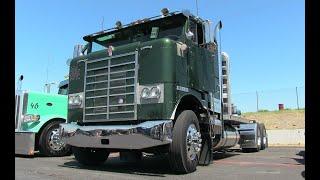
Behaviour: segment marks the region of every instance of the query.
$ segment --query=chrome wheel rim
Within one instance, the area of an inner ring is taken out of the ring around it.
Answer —
[[[62,149],[65,145],[65,144],[61,139],[59,133],[59,129],[57,128],[55,129],[54,129],[50,132],[49,139],[49,143],[48,141],[49,147],[53,150],[58,151]]]
[[[201,143],[202,141],[200,132],[197,130],[195,124],[190,124],[187,130],[186,141],[186,147],[188,159],[192,160],[196,159],[197,155],[198,157],[201,149]]]

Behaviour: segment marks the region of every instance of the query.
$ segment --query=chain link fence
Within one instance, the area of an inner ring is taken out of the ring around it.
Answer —
[[[238,93],[232,94],[232,101],[235,106],[242,112],[249,112],[266,111],[270,111],[279,110],[279,108],[288,109],[305,109],[305,89],[304,85],[299,87],[285,88],[280,89],[266,90],[252,92],[248,92]]]

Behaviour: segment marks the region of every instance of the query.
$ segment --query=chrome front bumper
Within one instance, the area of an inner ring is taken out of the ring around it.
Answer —
[[[142,149],[150,147],[168,144],[172,142],[172,134],[173,124],[172,120],[159,120],[155,121],[148,121],[135,125],[106,125],[102,126],[100,125],[80,126],[76,124],[68,123],[64,123],[60,124],[60,133],[62,140],[67,144],[78,147],[102,148],[119,149]]]
[[[15,132],[15,154],[26,155],[34,155],[35,139],[35,133],[31,132],[24,131],[18,132],[19,131]]]

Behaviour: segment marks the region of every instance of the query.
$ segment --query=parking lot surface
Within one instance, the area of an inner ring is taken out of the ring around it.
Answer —
[[[273,180],[282,179],[293,180],[304,179],[305,164],[304,157],[304,148],[278,148],[271,148],[255,153],[244,153],[237,151],[222,153],[215,153],[213,163],[208,166],[198,166],[197,171],[190,174],[182,175],[177,175],[170,171],[167,158],[159,156],[146,156],[138,163],[130,163],[120,160],[117,154],[111,154],[108,160],[102,166],[96,167],[89,167],[80,165],[74,158],[74,156],[60,157],[42,157],[38,154],[33,157],[27,157],[15,156],[15,175],[16,179],[60,179],[71,180],[75,179],[79,180],[84,179],[102,179],[107,180],[124,179],[128,180],[145,179],[194,179],[201,180],[205,179],[224,180]]]

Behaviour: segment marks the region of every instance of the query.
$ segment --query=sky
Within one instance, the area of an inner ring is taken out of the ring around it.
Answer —
[[[296,95],[295,87],[298,87],[299,103],[300,107],[304,106],[305,62],[305,4],[303,0],[240,0],[198,0],[198,15],[203,19],[210,19],[214,24],[221,20],[223,24],[221,31],[221,45],[222,51],[227,52],[230,58],[232,100],[243,112],[256,110],[256,92],[258,90],[259,108],[276,109],[279,103],[284,103],[285,107],[296,108]],[[22,89],[43,92],[45,82],[54,82],[59,83],[68,73],[67,59],[72,57],[74,44],[84,44],[82,36],[99,31],[103,28],[107,29],[115,26],[115,22],[119,20],[125,24],[136,20],[159,15],[162,8],[166,7],[171,11],[188,9],[196,16],[196,0],[120,0],[116,1],[96,0],[57,0],[53,1],[47,0],[15,0],[15,75],[16,81],[20,74],[24,75]],[[52,92],[57,92],[57,86],[53,86]]]

